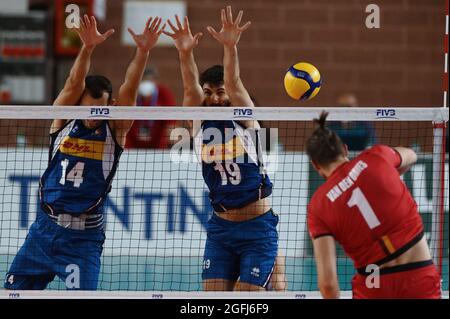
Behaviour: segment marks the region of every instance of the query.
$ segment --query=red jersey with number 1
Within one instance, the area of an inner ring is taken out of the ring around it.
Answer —
[[[405,184],[401,179],[397,170],[401,163],[401,157],[394,149],[383,145],[377,145],[361,153],[354,159],[338,167],[322,186],[314,194],[308,207],[308,224],[310,235],[313,239],[327,235],[333,236],[342,246],[347,254],[354,262],[356,268],[361,268],[371,264],[382,264],[399,256],[422,238],[423,234],[423,224],[415,202]]]

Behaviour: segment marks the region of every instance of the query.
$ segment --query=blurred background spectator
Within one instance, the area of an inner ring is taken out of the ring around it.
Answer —
[[[375,130],[372,123],[363,121],[354,121],[350,122],[342,121],[343,122],[334,121],[329,123],[329,128],[335,131],[341,138],[348,147],[349,151],[360,151],[377,143],[376,138]],[[337,106],[342,107],[358,107],[358,102],[356,96],[350,93],[344,93],[339,96],[337,100]]]
[[[175,125],[176,121],[166,121],[144,120],[135,121],[127,136],[126,144],[126,148],[141,148],[165,149],[170,146],[169,128]],[[158,74],[157,69],[153,67],[150,67],[145,71],[143,79],[139,87],[137,102],[137,106],[151,107],[152,106],[175,106],[176,103],[174,95],[168,87],[158,82]]]

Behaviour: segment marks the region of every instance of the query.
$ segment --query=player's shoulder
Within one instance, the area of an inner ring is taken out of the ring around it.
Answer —
[[[394,152],[394,151],[392,147],[384,144],[376,144],[366,149],[364,152],[377,153],[382,153],[388,151]]]
[[[392,154],[396,152],[393,148],[387,145],[381,144],[377,144],[375,145],[370,147],[365,150],[358,155],[359,158],[362,157],[369,155],[381,156],[388,155]]]

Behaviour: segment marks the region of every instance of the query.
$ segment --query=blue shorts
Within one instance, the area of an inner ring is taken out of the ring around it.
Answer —
[[[214,214],[208,223],[203,265],[202,279],[223,279],[231,281],[237,281],[238,279],[243,282],[262,287],[266,287],[272,274],[278,250],[278,233],[276,228],[280,218],[271,210],[266,213],[250,220],[242,222],[232,222],[223,219]]]
[[[6,276],[4,287],[11,290],[42,290],[57,276],[65,283],[67,289],[92,290],[97,289],[98,280],[100,269],[100,258],[103,248],[105,237],[103,230],[75,230],[63,228],[51,220],[46,213],[39,211],[36,220],[31,227],[24,243],[14,259],[9,271]]]

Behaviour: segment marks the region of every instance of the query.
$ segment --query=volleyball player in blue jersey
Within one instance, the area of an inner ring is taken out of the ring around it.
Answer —
[[[45,289],[56,275],[65,282],[67,289],[96,290],[100,269],[100,259],[105,238],[103,225],[104,203],[111,186],[125,142],[126,135],[133,121],[77,120],[65,120],[55,119],[52,124],[50,131],[51,140],[48,165],[40,180],[40,209],[24,243],[13,261],[5,281],[5,289],[30,290]],[[55,101],[53,105],[81,105],[86,106],[135,105],[137,90],[149,57],[149,52],[155,45],[164,27],[160,29],[161,18],[149,19],[143,33],[138,35],[128,28],[137,46],[136,55],[127,70],[124,82],[120,88],[117,101],[112,100],[112,84],[105,76],[87,76],[90,68],[91,56],[95,48],[113,34],[114,30],[110,30],[103,34],[98,33],[96,19],[85,15],[80,21],[80,28],[76,30],[83,44],[64,87]]]
[[[238,288],[242,290],[263,290],[267,287],[273,271],[278,247],[278,235],[277,231],[278,217],[272,210],[268,198],[272,192],[272,184],[263,165],[258,131],[260,127],[256,120],[238,121],[208,120],[201,123],[199,128],[194,130],[199,140],[203,177],[210,191],[209,195],[214,212],[208,223],[202,274],[204,291],[230,291],[236,288],[236,281],[240,281]],[[233,20],[231,7],[221,11],[222,28],[219,33],[211,27],[207,28],[209,32],[224,48],[224,66],[213,66],[199,76],[193,53],[202,34],[191,35],[187,16],[183,25],[176,15],[176,25],[168,21],[173,33],[163,32],[173,39],[178,50],[184,87],[184,95],[183,106],[255,106],[240,78],[237,47],[241,35],[250,25],[250,21],[240,27],[243,11],[239,12],[237,18]]]

